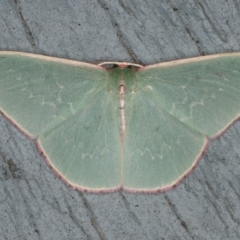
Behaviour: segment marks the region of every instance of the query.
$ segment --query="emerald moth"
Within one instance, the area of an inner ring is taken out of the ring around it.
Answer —
[[[16,52],[0,52],[0,109],[3,115],[28,136],[36,141],[37,147],[54,171],[66,182],[74,188],[84,191],[95,192],[107,192],[122,189],[132,192],[152,192],[168,190],[175,186],[194,169],[207,147],[209,139],[215,138],[224,132],[229,125],[240,117],[240,53],[222,54],[186,59],[146,66],[122,62],[103,63],[98,65],[32,54]]]

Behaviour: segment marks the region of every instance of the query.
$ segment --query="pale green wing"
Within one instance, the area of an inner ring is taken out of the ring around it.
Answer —
[[[205,57],[167,63],[150,66],[142,69],[136,73],[133,86],[126,95],[129,99],[128,105],[126,104],[126,129],[124,147],[124,168],[123,183],[125,189],[140,191],[151,191],[171,188],[187,174],[195,166],[197,161],[201,156],[207,142],[207,137],[213,137],[218,135],[236,119],[240,116],[240,54],[230,54],[228,55],[214,55],[210,57]]]
[[[120,186],[120,174],[121,170],[120,153],[120,141],[118,125],[118,98],[111,88],[108,73],[100,67],[92,65],[66,60],[62,60],[35,55],[19,53],[3,52],[0,55],[0,108],[2,112],[20,128],[29,135],[38,138],[38,144],[51,165],[67,182],[76,187],[92,191],[111,190]]]
[[[207,137],[217,136],[240,115],[240,80],[239,73],[240,59],[239,54],[206,57],[155,65],[144,68],[135,74],[130,68],[114,70],[109,74],[101,68],[93,65],[28,54],[1,52],[0,57],[0,109],[9,119],[30,136],[37,138],[38,146],[57,173],[74,187],[91,191],[109,191],[120,187],[123,182],[123,188],[134,191],[152,191],[171,188],[192,170],[207,144]],[[123,79],[125,81],[124,108],[120,108],[118,86]],[[126,118],[126,131],[124,127],[124,118]]]

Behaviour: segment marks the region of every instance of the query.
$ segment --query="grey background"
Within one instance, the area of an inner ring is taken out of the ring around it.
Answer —
[[[210,142],[210,146],[194,172],[174,190],[165,193],[146,195],[119,192],[108,194],[88,194],[73,190],[67,186],[52,172],[38,152],[34,142],[22,134],[0,115],[0,239],[132,239],[240,239],[240,121],[232,125],[225,134],[216,140]],[[71,1],[61,0],[57,1],[39,0],[0,0],[0,49],[29,52],[95,63],[107,60],[126,61],[142,64],[148,64],[202,55],[239,51],[240,37],[240,0],[206,0],[167,1],[147,0],[143,1],[111,0]]]

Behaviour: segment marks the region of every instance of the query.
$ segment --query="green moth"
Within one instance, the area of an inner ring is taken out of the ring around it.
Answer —
[[[144,67],[136,64],[124,63],[110,63],[115,66],[109,69],[105,67],[107,63],[97,65],[19,52],[0,52],[0,111],[15,125],[30,137],[35,139],[39,150],[54,170],[62,179],[73,187],[83,191],[99,192],[116,190],[121,188],[133,192],[152,192],[170,189],[175,186],[189,173],[193,170],[207,146],[209,138],[217,137],[232,123],[240,116],[240,53],[222,54],[188,59],[152,65]]]

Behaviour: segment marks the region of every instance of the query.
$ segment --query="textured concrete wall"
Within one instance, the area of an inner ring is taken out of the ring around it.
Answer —
[[[240,122],[236,122],[223,136],[211,142],[207,151],[196,170],[173,191],[152,195],[129,194],[122,192],[101,195],[93,194],[85,194],[71,189],[55,176],[38,152],[34,143],[22,134],[0,115],[0,239],[72,239],[123,239],[127,240],[144,239],[240,239]],[[216,0],[210,1],[202,0],[168,1],[148,0],[144,1],[130,0],[95,0],[87,1],[61,0],[57,1],[39,0],[2,0],[0,4],[0,49],[29,52],[95,63],[107,60],[126,61],[142,64],[147,64],[209,54],[240,51],[240,0]]]

